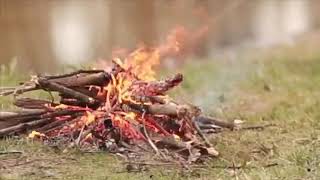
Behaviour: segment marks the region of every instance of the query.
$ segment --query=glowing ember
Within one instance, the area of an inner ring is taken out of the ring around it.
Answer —
[[[47,136],[44,134],[36,131],[32,131],[28,136],[28,138],[31,138],[32,139],[37,137],[38,138]]]

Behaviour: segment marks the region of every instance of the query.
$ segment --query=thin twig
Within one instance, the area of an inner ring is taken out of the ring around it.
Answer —
[[[89,74],[93,73],[106,72],[103,70],[79,70],[77,71],[61,75],[54,75],[48,76],[44,76],[44,78],[48,79],[52,79],[63,78],[72,76],[83,73]]]
[[[46,124],[52,121],[52,118],[45,118],[43,119],[42,119],[30,122],[18,124],[18,125],[7,127],[9,128],[4,128],[0,130],[0,137],[3,137],[13,133],[19,132],[29,129],[27,128],[31,128],[36,127],[41,125]]]
[[[82,135],[84,131],[85,125],[84,125],[81,130],[78,137],[75,142],[76,145],[79,146]]]
[[[145,112],[144,110],[142,116],[143,122],[143,126],[144,134],[146,137],[149,144],[154,150],[156,153],[156,155],[159,155],[160,153],[159,149],[158,149],[154,143],[153,143],[148,134],[146,129],[145,120],[144,115],[145,117]]]
[[[74,98],[84,102],[88,104],[93,104],[97,103],[97,100],[80,92],[79,92],[67,87],[54,82],[51,82],[45,79],[41,78],[40,77],[37,81],[40,87],[46,90],[54,91],[58,91],[59,92],[70,96]]]
[[[157,166],[174,166],[178,165],[177,163],[169,162],[170,163],[156,162],[139,162],[125,161],[127,162],[123,162],[123,164],[127,164],[142,165]]]
[[[206,146],[208,147],[212,147],[212,145],[205,135],[204,135],[199,127],[198,123],[196,123],[194,117],[192,120],[193,126],[194,124],[195,130],[196,130],[198,134],[205,143]]]
[[[0,155],[11,154],[21,154],[24,152],[20,151],[0,151]]]
[[[33,84],[35,85],[24,86],[24,85],[16,87],[17,88],[5,90],[0,92],[0,96],[5,96],[13,94],[21,94],[25,92],[37,90],[39,88],[35,86],[37,85]]]
[[[260,168],[260,167],[254,166],[237,165],[236,165],[235,164],[231,165],[227,165],[225,166],[221,165],[209,166],[212,168],[227,169],[255,169]],[[272,163],[261,166],[264,168],[266,168],[273,167],[279,165],[279,164],[275,162],[276,163]]]
[[[262,130],[267,127],[277,126],[274,124],[266,124],[264,125],[257,125],[242,127],[240,127],[239,130]]]

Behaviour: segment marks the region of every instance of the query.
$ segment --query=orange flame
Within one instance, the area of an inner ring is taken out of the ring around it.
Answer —
[[[28,136],[28,138],[32,138],[31,139],[38,137],[39,138],[47,136],[46,135],[42,133],[36,131],[32,131]]]
[[[102,127],[103,131],[108,131],[108,128],[103,129],[104,125],[104,118],[99,117],[110,116],[113,126],[119,128],[125,137],[136,139],[145,139],[143,134],[133,126],[140,124],[144,124],[148,128],[162,135],[170,135],[171,132],[168,132],[158,124],[153,117],[144,117],[143,115],[130,112],[118,111],[114,109],[120,104],[129,101],[135,103],[142,103],[133,98],[134,93],[142,91],[139,82],[147,84],[151,81],[154,81],[156,77],[155,67],[160,64],[160,60],[169,57],[182,57],[185,55],[193,52],[195,48],[204,37],[208,30],[208,26],[204,26],[193,33],[180,25],[172,31],[167,37],[165,42],[154,48],[152,48],[141,46],[129,54],[123,55],[128,52],[120,51],[121,56],[116,56],[117,52],[113,55],[113,63],[120,67],[122,71],[115,73],[110,73],[111,77],[111,80],[106,87],[98,88],[99,100],[105,100],[105,106],[99,109],[94,111],[89,108],[82,108],[86,113],[76,122],[62,128],[59,133],[70,132],[76,129],[82,129],[86,126],[97,125],[98,128]],[[77,109],[82,107],[76,107],[64,105],[60,105],[53,108],[58,109],[72,108]],[[91,140],[95,135],[90,133],[83,139],[87,140]],[[29,136],[39,136],[39,134],[35,132]],[[96,88],[96,87],[89,87],[90,91]],[[165,99],[169,100],[169,96]]]
[[[119,73],[116,77],[112,76],[112,84],[105,89],[109,92],[107,99],[107,105],[110,109],[110,96],[113,92],[119,98],[117,98],[120,104],[124,100],[133,101],[130,97],[131,95],[127,90],[132,84],[135,80],[151,81],[155,80],[156,76],[155,67],[160,64],[160,59],[168,57],[175,57],[179,56],[181,57],[194,51],[195,47],[199,45],[199,42],[203,41],[209,29],[208,25],[205,25],[196,31],[192,32],[181,26],[176,27],[168,36],[164,43],[155,48],[150,48],[142,46],[138,48],[127,56],[123,61],[118,57],[113,59],[112,61],[128,72],[124,73]]]
[[[83,118],[82,119],[85,125],[88,125],[94,122],[96,118],[95,115],[88,111],[86,111],[86,115],[81,117]]]

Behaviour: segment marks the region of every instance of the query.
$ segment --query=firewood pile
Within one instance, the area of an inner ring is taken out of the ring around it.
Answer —
[[[159,63],[159,59],[170,55],[176,55],[179,49],[171,46],[162,46],[156,49],[142,47],[134,51],[122,59],[113,57],[111,67],[99,67],[100,70],[83,70],[61,75],[40,75],[32,76],[30,80],[15,87],[6,87],[0,88],[0,96],[12,95],[14,99],[13,104],[21,109],[17,111],[0,111],[0,138],[19,135],[26,135],[30,138],[38,139],[49,145],[57,145],[63,147],[77,147],[84,151],[99,151],[103,150],[117,154],[125,158],[127,162],[143,162],[156,160],[156,162],[180,164],[184,167],[195,162],[200,162],[211,157],[217,157],[219,153],[207,138],[207,134],[218,132],[224,129],[236,129],[235,124],[202,115],[200,108],[191,104],[181,104],[175,101],[167,95],[168,91],[181,84],[183,80],[183,74],[176,74],[163,80],[156,80],[153,67]],[[46,91],[51,95],[51,99],[46,100],[21,97],[29,92],[39,90]]]
[[[0,96],[13,95],[15,100],[14,105],[22,109],[17,112],[0,112],[0,137],[26,134],[30,137],[39,139],[47,143],[59,142],[63,145],[70,145],[85,149],[104,150],[125,155],[129,153],[153,152],[159,157],[168,161],[173,159],[185,163],[190,163],[198,160],[202,157],[213,156],[220,154],[214,148],[206,136],[207,133],[219,131],[223,128],[235,129],[234,124],[217,120],[213,118],[203,116],[199,108],[190,104],[179,104],[166,95],[167,91],[179,85],[183,80],[183,74],[176,74],[164,80],[159,81],[153,79],[144,70],[148,71],[150,63],[137,64],[134,68],[131,63],[138,60],[132,59],[125,63],[116,58],[113,62],[113,67],[110,71],[102,70],[81,70],[72,73],[54,76],[33,76],[31,80],[13,88],[2,88]],[[44,100],[21,97],[21,94],[37,90],[44,90],[51,94],[56,91],[59,96],[59,102],[55,102],[53,94],[51,100]]]

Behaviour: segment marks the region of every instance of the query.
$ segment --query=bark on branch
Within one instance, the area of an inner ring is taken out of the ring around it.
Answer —
[[[46,79],[44,79],[40,78],[39,80],[38,78],[38,83],[41,88],[45,90],[52,91],[57,91],[63,94],[65,94],[69,96],[79,100],[88,104],[91,105],[98,103],[98,101],[91,97],[76,91],[72,89],[59,84],[55,82],[51,82]]]

